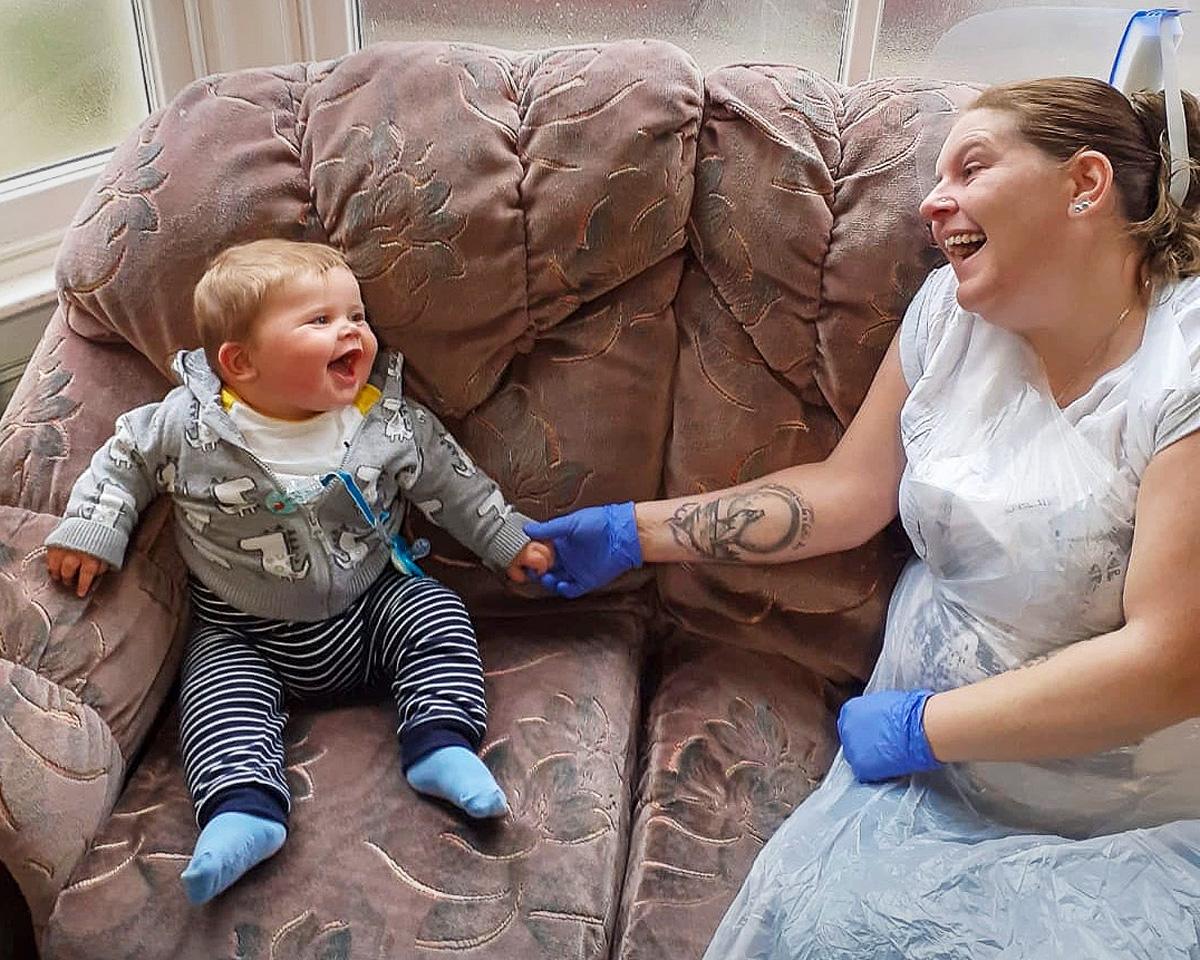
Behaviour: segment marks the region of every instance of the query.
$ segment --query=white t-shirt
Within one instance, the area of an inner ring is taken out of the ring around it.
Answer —
[[[357,402],[338,409],[325,412],[301,421],[283,420],[264,415],[227,392],[229,416],[244,438],[247,448],[266,465],[282,484],[287,495],[299,501],[309,501],[322,489],[320,477],[338,469],[342,463],[351,439],[365,417]]]

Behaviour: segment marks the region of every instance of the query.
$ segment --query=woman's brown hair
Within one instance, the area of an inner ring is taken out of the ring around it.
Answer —
[[[1175,202],[1169,195],[1170,163],[1163,92],[1140,91],[1127,96],[1105,82],[1089,78],[1065,77],[1018,82],[986,89],[971,107],[1002,111],[1013,114],[1023,137],[1051,157],[1065,163],[1081,150],[1092,149],[1104,154],[1112,164],[1120,205],[1131,235],[1145,250],[1143,268],[1146,278],[1157,285],[1200,274],[1200,171],[1200,103],[1190,93],[1183,93],[1190,156],[1189,185],[1182,205]]]

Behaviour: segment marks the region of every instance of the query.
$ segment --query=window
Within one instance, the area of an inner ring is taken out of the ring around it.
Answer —
[[[0,321],[49,302],[53,293],[51,264],[63,234],[106,161],[109,152],[145,116],[197,77],[238,68],[335,57],[359,46],[358,7],[354,0],[0,0],[0,207]],[[5,323],[0,340],[10,344],[14,325]],[[7,344],[0,364],[12,360]]]
[[[462,40],[516,50],[650,36],[672,42],[690,52],[704,71],[734,62],[757,61],[800,64],[835,78],[838,74],[846,9],[845,0],[473,0],[468,4],[441,0],[360,0],[365,44],[381,40]]]
[[[0,180],[109,149],[149,112],[149,100],[143,76],[133,6],[126,0],[56,0],[7,0],[0,9],[0,115],[6,129],[16,135],[0,136]]]
[[[885,0],[874,64],[875,75],[914,75],[992,83],[1054,75],[1084,75],[1107,80],[1112,61],[1129,17],[1139,7],[1120,0],[1085,0],[1081,4],[1065,0],[1018,4],[1005,0]],[[1183,19],[1185,33],[1178,55],[1181,85],[1186,89],[1200,90],[1200,24],[1191,15]]]

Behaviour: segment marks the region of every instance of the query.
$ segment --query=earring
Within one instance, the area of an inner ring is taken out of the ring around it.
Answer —
[[[1091,201],[1087,200],[1082,200],[1075,203],[1073,207],[1074,212],[1081,213],[1088,209],[1091,205]]]

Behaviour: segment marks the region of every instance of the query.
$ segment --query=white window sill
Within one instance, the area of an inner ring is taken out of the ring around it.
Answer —
[[[53,266],[48,266],[5,281],[0,281],[0,321],[54,302],[56,297],[56,292]]]
[[[0,192],[0,320],[54,300],[54,260],[71,219],[90,190],[110,154],[106,152],[56,167],[52,170],[27,175],[5,183]]]

